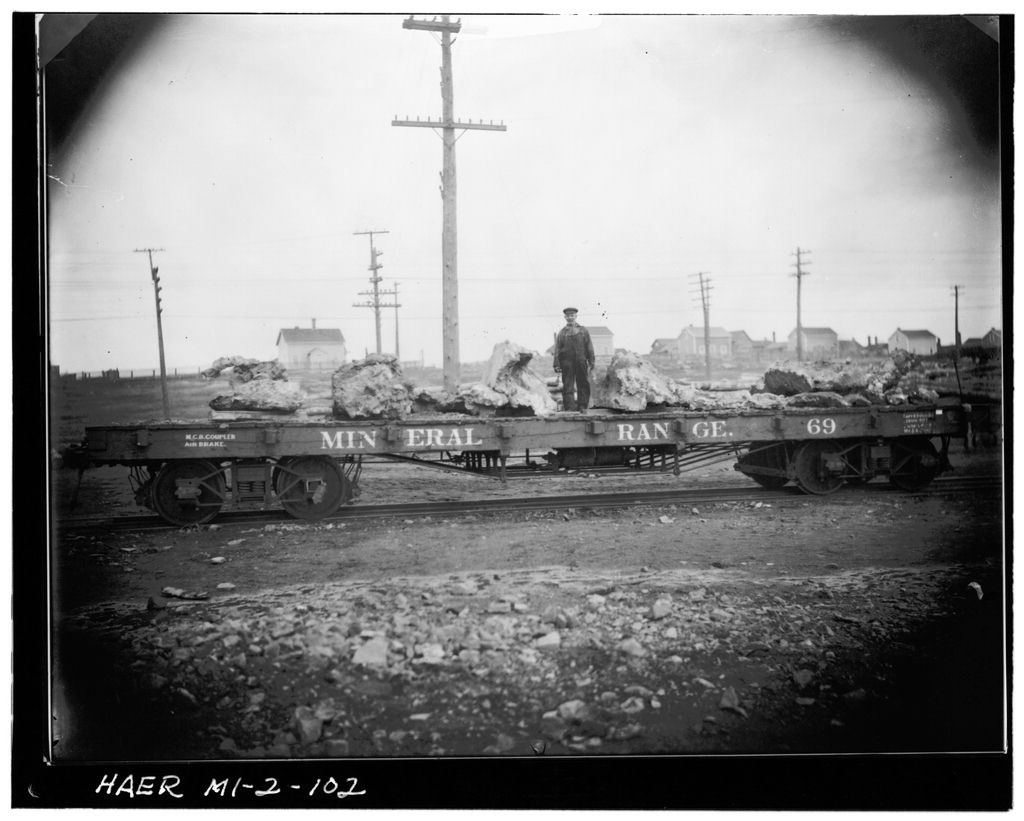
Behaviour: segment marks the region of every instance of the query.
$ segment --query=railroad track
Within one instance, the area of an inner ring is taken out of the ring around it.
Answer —
[[[378,505],[350,505],[317,522],[307,522],[292,518],[282,510],[234,510],[220,513],[213,524],[221,526],[283,524],[302,525],[345,522],[355,520],[426,516],[452,516],[485,513],[533,512],[576,509],[592,509],[674,504],[678,506],[731,502],[768,503],[781,505],[855,499],[936,496],[1002,490],[1002,478],[998,476],[970,476],[935,479],[925,490],[912,492],[900,491],[883,482],[844,487],[839,493],[822,496],[804,494],[792,486],[771,490],[757,486],[688,488],[620,493],[601,493]],[[77,532],[91,530],[120,531],[163,531],[181,529],[164,522],[154,514],[109,517],[87,516],[64,517],[57,522],[60,529]]]

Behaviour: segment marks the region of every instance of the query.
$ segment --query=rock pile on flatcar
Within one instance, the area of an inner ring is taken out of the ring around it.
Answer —
[[[626,412],[639,412],[671,408],[695,410],[733,409],[768,409],[788,407],[830,408],[865,406],[879,404],[897,405],[931,403],[938,399],[939,393],[928,385],[928,379],[917,357],[899,352],[881,363],[823,362],[810,363],[782,361],[773,364],[749,389],[707,390],[666,377],[649,362],[635,353],[620,351],[613,356],[605,375],[595,383],[593,407]]]
[[[680,390],[682,386],[657,371],[653,365],[635,353],[622,351],[614,353],[604,376],[595,382],[592,403],[594,407],[623,411],[641,412],[653,406],[671,406],[680,404],[683,400]]]
[[[505,415],[520,415],[543,416],[553,413],[558,409],[545,381],[529,367],[530,361],[536,356],[536,352],[509,341],[504,341],[496,345],[485,369],[481,381],[463,389],[460,393],[467,405],[476,410],[477,414],[484,415],[491,411]]]
[[[477,416],[545,416],[557,411],[557,404],[552,397],[548,383],[530,368],[530,363],[538,354],[534,351],[507,340],[495,345],[480,381],[460,388],[455,394],[436,388],[421,388],[414,392],[413,413],[453,413]]]
[[[206,378],[215,378],[236,367],[249,368],[259,363],[259,360],[235,355],[232,356],[220,357],[215,360],[210,367],[204,370],[201,375]]]
[[[227,376],[231,393],[217,396],[208,404],[213,411],[236,411],[266,413],[293,413],[303,406],[303,398],[299,385],[288,381],[285,370],[276,360],[262,361],[234,356],[218,358],[202,375],[208,378]]]
[[[218,358],[209,369],[202,371],[203,376],[209,378],[220,376],[226,376],[232,386],[249,382],[254,380],[263,379],[287,381],[286,370],[277,360],[263,361],[236,356]]]
[[[662,374],[648,361],[634,352],[618,351],[612,357],[606,372],[595,384],[592,402],[593,408],[635,413],[675,408],[694,410],[709,410],[754,408],[761,409],[782,407],[786,405],[785,398],[768,394],[755,395],[743,387],[724,390],[704,390],[694,385],[678,381]]]
[[[412,412],[414,387],[403,379],[400,365],[394,356],[387,354],[370,354],[366,358],[341,367],[335,371],[332,377],[332,392],[334,418],[355,420],[376,418],[389,419],[403,418]]]
[[[303,398],[298,384],[282,380],[258,379],[238,385],[233,393],[216,397],[209,403],[211,408],[216,411],[248,411],[266,413],[294,413],[303,406]]]
[[[788,397],[787,406],[831,407],[881,404],[898,405],[934,402],[940,394],[927,385],[927,379],[918,357],[898,351],[881,363],[862,363],[853,361],[779,362],[772,365],[751,389],[755,393],[766,393]],[[816,400],[812,398],[823,393],[831,394],[827,398]],[[826,401],[831,404],[814,404]]]
[[[508,340],[496,345],[479,381],[452,392],[436,387],[417,387],[405,379],[397,359],[389,354],[374,354],[338,368],[331,377],[331,403],[329,408],[304,408],[304,397],[297,384],[289,382],[284,368],[276,360],[267,362],[236,356],[219,358],[203,374],[208,377],[226,376],[233,391],[208,403],[215,412],[302,413],[307,416],[327,415],[339,420],[400,419],[418,415],[519,416],[545,417],[558,411],[557,391],[530,367],[538,353]],[[594,378],[592,408],[622,413],[638,413],[671,409],[692,410],[761,410],[791,407],[828,408],[932,403],[941,395],[931,385],[938,384],[926,373],[917,357],[899,352],[881,362],[833,361],[799,362],[784,360],[773,363],[753,384],[736,387],[700,385],[676,380],[660,372],[650,361],[634,352],[620,350],[613,355],[605,372]]]

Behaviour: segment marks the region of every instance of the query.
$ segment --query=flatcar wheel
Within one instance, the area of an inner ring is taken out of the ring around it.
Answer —
[[[895,440],[892,446],[892,460],[889,477],[890,483],[896,488],[906,491],[916,491],[924,488],[937,476],[941,464],[938,452],[931,440],[926,438],[905,438]]]
[[[772,468],[784,471],[787,465],[785,445],[777,445],[766,447],[755,447],[740,457],[739,462],[741,466],[748,465],[754,467]],[[748,473],[741,468],[741,472],[762,486],[769,489],[779,489],[786,485],[789,480],[788,476],[782,476],[758,473]]]
[[[333,513],[351,497],[351,484],[336,461],[332,457],[294,457],[279,463],[275,471],[275,491],[284,509],[293,517],[306,520],[317,520]]]
[[[150,499],[153,509],[164,519],[172,524],[183,526],[197,525],[209,522],[217,515],[223,504],[225,488],[223,474],[213,463],[203,460],[176,460],[165,463],[156,474],[150,492]]]
[[[830,463],[834,465],[841,463],[841,451],[837,444],[823,441],[810,441],[804,443],[797,448],[794,459],[794,466],[797,485],[805,492],[818,495],[824,495],[836,491],[843,483],[843,477],[830,469]]]

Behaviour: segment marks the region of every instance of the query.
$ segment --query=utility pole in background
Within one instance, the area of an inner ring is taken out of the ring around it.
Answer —
[[[961,353],[961,334],[959,328],[959,296],[964,286],[954,285],[953,290],[955,301],[955,358],[959,360]]]
[[[370,264],[372,291],[359,292],[360,295],[373,297],[371,301],[360,303],[354,303],[352,307],[369,307],[374,308],[376,344],[376,353],[381,354],[381,327],[380,308],[385,307],[393,307],[388,303],[382,303],[379,297],[390,292],[380,292],[379,285],[382,279],[378,274],[379,269],[384,266],[378,262],[378,258],[383,253],[375,248],[373,241],[374,234],[383,234],[390,233],[386,230],[379,231],[368,231],[354,232],[354,235],[368,235],[370,243]]]
[[[709,321],[711,281],[709,276],[704,271],[690,277],[697,276],[699,279],[699,293],[703,311],[704,331],[705,366],[706,378],[711,380],[711,358],[710,335],[710,321]]]
[[[791,275],[797,277],[797,361],[803,361],[803,345],[801,311],[801,289],[802,277],[808,275],[803,269],[802,254],[809,254],[810,250],[802,249],[798,246],[795,253],[796,261],[795,265],[796,273]]]
[[[137,253],[147,253],[148,257],[151,276],[154,289],[158,337],[159,359],[161,378],[162,401],[164,418],[169,420],[170,416],[165,363],[164,345],[162,331],[162,321],[161,317],[162,311],[160,293],[162,289],[159,284],[158,267],[154,266],[152,256],[153,252],[163,252],[163,248],[146,248],[133,250]]]
[[[460,361],[459,356],[456,195],[455,129],[507,131],[505,124],[461,122],[454,120],[453,101],[453,83],[451,53],[451,36],[461,31],[461,20],[451,23],[448,15],[442,15],[440,20],[422,21],[410,17],[402,22],[403,28],[441,33],[442,66],[441,71],[442,118],[438,120],[399,120],[396,115],[392,122],[392,126],[422,127],[442,130],[443,148],[443,164],[441,192],[443,207],[442,257],[443,271],[442,288],[443,310],[443,368],[445,389],[454,392],[458,390]]]
[[[394,301],[391,305],[382,304],[381,307],[395,307],[395,354],[396,360],[400,361],[399,334],[399,323],[398,308],[401,307],[398,301],[398,282],[393,283],[393,289],[389,291],[385,290],[380,291],[380,295],[385,297],[390,296],[394,296]]]

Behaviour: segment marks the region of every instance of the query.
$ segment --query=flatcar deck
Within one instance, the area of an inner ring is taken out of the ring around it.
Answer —
[[[665,411],[649,413],[566,413],[545,417],[469,417],[451,414],[390,421],[293,421],[273,419],[231,422],[195,421],[142,422],[86,427],[85,451],[94,464],[137,464],[181,458],[277,458],[287,456],[403,454],[435,451],[517,453],[528,450],[668,446],[679,447],[750,442],[775,442],[880,437],[961,435],[966,421],[961,406],[877,406],[854,408],[807,408],[776,410]]]

